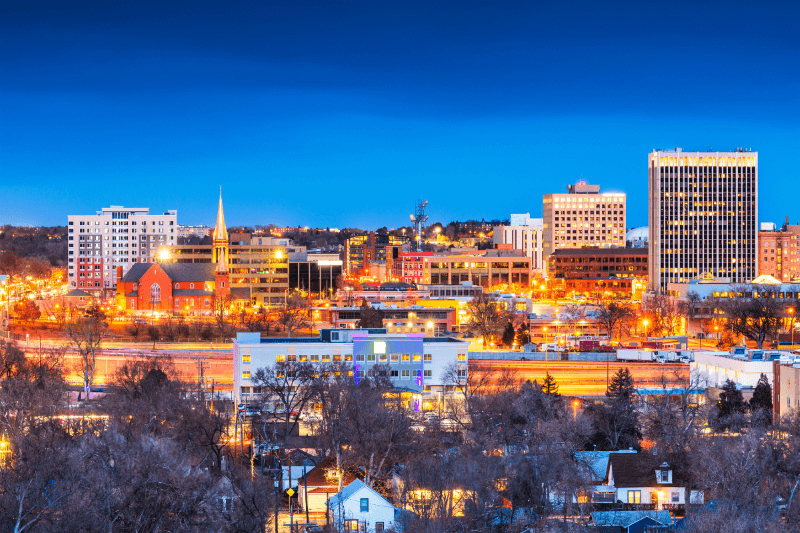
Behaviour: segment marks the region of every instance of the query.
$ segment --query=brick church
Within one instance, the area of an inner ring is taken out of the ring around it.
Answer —
[[[229,248],[228,235],[224,220],[222,199],[220,194],[216,224],[213,233],[213,263],[135,263],[123,277],[121,267],[117,267],[117,303],[120,308],[129,311],[144,311],[201,315],[213,313],[215,299],[228,298],[231,293],[228,266],[228,254]]]

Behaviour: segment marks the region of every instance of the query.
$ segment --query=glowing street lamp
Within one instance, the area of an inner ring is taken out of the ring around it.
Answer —
[[[643,322],[645,330],[645,339],[647,339],[647,328],[649,323],[647,319],[643,320]]]
[[[793,320],[790,321],[791,325],[791,338],[792,350],[793,348],[793,341],[794,325]],[[794,310],[793,308],[789,308],[788,311],[791,317],[792,316],[793,317]]]

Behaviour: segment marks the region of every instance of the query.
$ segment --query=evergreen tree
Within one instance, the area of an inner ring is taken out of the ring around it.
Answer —
[[[518,341],[519,345],[523,346],[530,343],[530,332],[528,327],[526,324],[522,324],[518,332]]]
[[[628,368],[618,370],[611,379],[606,393],[606,397],[618,400],[624,400],[632,403],[634,394],[634,382]]]
[[[546,394],[556,396],[560,396],[558,392],[559,387],[555,379],[547,372],[545,378],[541,387],[542,391]]]
[[[511,347],[513,345],[516,335],[515,330],[511,321],[508,321],[506,326],[503,332],[502,339],[502,344],[507,347]]]
[[[749,402],[752,418],[753,425],[770,425],[772,416],[773,405],[772,398],[772,391],[767,376],[762,373],[756,386],[752,397]]]
[[[606,392],[606,399],[602,404],[590,405],[585,411],[592,421],[594,433],[587,444],[591,447],[596,446],[598,450],[617,450],[629,448],[639,448],[639,442],[642,437],[634,397],[635,392],[633,379],[628,369],[624,368],[615,373]]]
[[[742,392],[737,388],[736,384],[729,379],[727,379],[722,388],[717,405],[717,430],[729,429],[739,419],[746,413],[747,405],[743,398]]]

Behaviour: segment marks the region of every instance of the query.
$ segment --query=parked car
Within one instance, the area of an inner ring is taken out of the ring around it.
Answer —
[[[305,528],[305,532],[308,533],[323,533],[323,530],[319,525],[315,524],[307,524]]]

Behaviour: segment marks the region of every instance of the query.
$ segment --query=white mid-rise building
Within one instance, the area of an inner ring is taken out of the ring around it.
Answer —
[[[114,294],[116,286],[116,267],[121,266],[124,274],[136,262],[153,262],[160,247],[177,243],[178,230],[177,211],[171,210],[159,215],[151,215],[148,208],[128,208],[121,206],[111,206],[98,211],[93,215],[68,215],[68,279],[70,288],[78,288],[98,297]]]
[[[384,328],[363,330],[344,329],[338,330],[322,330],[319,338],[261,338],[260,333],[238,333],[234,343],[234,394],[237,404],[244,399],[253,398],[253,385],[251,378],[259,368],[273,367],[278,362],[309,363],[315,365],[345,364],[352,367],[356,378],[368,377],[376,365],[389,365],[391,379],[395,386],[413,394],[411,409],[426,410],[446,400],[446,396],[455,393],[455,387],[448,380],[448,370],[455,366],[459,378],[466,381],[468,342],[450,337],[425,337],[423,333],[415,334],[388,334]]]
[[[581,181],[576,184],[567,186],[568,194],[548,194],[543,196],[543,253],[545,260],[556,250],[564,248],[597,247],[605,248],[616,247],[625,247],[626,220],[626,194],[618,192],[600,192],[600,186]]]
[[[531,259],[531,270],[538,275],[543,275],[545,270],[543,259],[543,218],[530,218],[530,213],[510,214],[510,226],[498,226],[493,228],[493,241],[495,245],[510,245],[512,249],[521,251]]]

